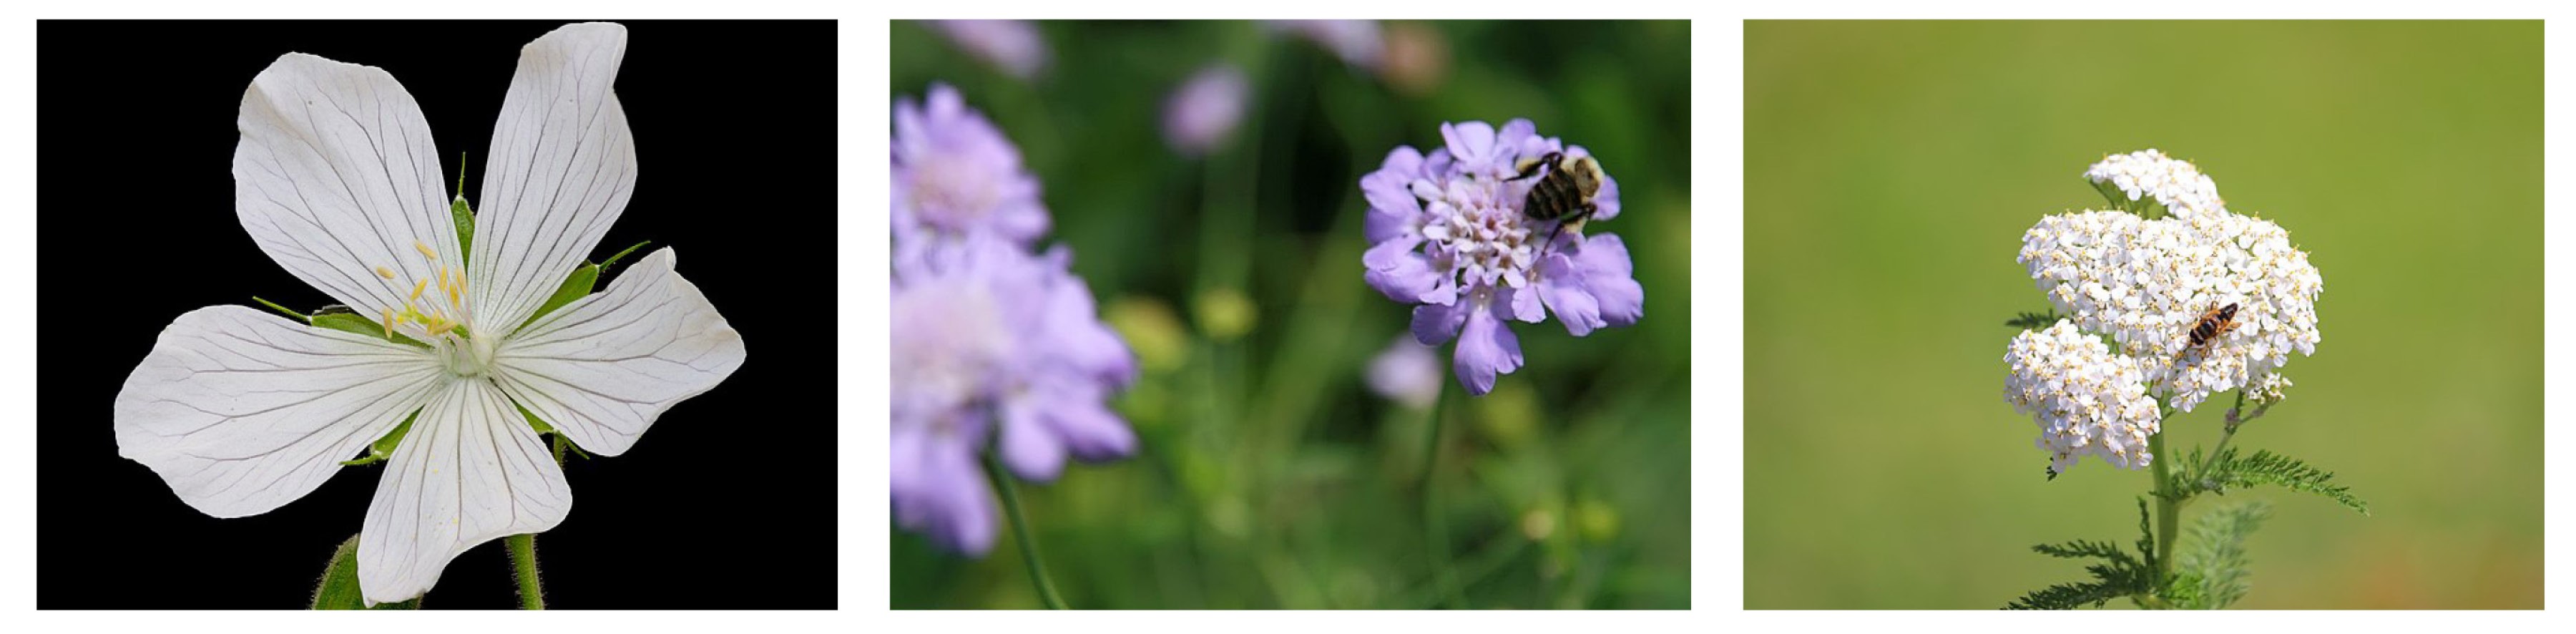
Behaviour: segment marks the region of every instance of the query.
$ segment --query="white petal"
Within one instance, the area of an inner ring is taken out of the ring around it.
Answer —
[[[617,24],[589,23],[562,27],[525,46],[492,137],[478,213],[469,295],[478,332],[504,332],[528,318],[592,250],[625,207],[635,181],[636,162],[627,120],[611,89],[625,46],[625,29]]]
[[[579,299],[543,317],[515,336],[495,355],[497,382],[517,401],[588,451],[611,456],[625,452],[660,414],[682,400],[707,391],[730,375],[746,358],[741,338],[694,285],[674,272],[674,250],[663,247],[614,278],[607,291]]]
[[[413,599],[434,585],[449,560],[475,545],[507,535],[542,532],[561,523],[573,501],[562,472],[539,437],[502,395],[482,379],[454,378],[430,401],[389,462],[364,519],[357,558],[359,580],[364,597],[370,604]]]
[[[300,279],[368,316],[400,307],[416,280],[437,278],[437,264],[455,264],[459,251],[429,128],[415,100],[384,70],[297,53],[281,56],[255,78],[243,97],[237,124],[241,136],[232,162],[238,220],[266,254]],[[425,245],[439,255],[435,264],[414,245]],[[389,279],[377,273],[379,267],[396,274]]]
[[[216,518],[261,514],[312,491],[341,467],[338,463],[387,433],[423,403],[439,368],[425,350],[344,332],[312,328],[241,306],[216,306],[185,313],[161,333],[154,348],[126,380],[114,403],[114,427],[120,455],[151,467],[189,505]]]

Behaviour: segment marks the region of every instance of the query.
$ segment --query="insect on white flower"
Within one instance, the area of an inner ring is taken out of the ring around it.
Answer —
[[[238,219],[264,252],[297,277],[385,327],[385,337],[310,327],[242,306],[214,306],[185,313],[169,326],[124,384],[113,409],[120,454],[150,467],[190,506],[219,518],[268,512],[315,489],[355,453],[418,413],[384,471],[363,522],[356,572],[368,603],[408,600],[430,589],[452,557],[485,540],[552,529],[565,518],[573,498],[522,407],[592,454],[619,455],[665,410],[720,383],[744,361],[743,341],[694,285],[676,274],[672,249],[654,251],[595,293],[539,315],[541,306],[585,259],[626,206],[635,181],[635,156],[622,106],[611,90],[626,44],[622,25],[594,23],[562,27],[524,46],[489,147],[479,220],[467,253],[443,196],[441,174],[427,122],[415,100],[384,70],[297,53],[284,55],[256,76],[242,99],[233,167]]]

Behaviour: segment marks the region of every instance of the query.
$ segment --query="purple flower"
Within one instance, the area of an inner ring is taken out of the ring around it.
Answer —
[[[1291,33],[1305,38],[1333,52],[1351,66],[1376,71],[1385,53],[1386,45],[1379,22],[1372,20],[1274,20],[1266,23],[1270,28]]]
[[[995,234],[1026,248],[1049,228],[1050,219],[1039,197],[1039,181],[1023,168],[1018,150],[987,118],[965,106],[956,89],[944,84],[932,84],[926,104],[899,97],[894,107],[894,132],[892,140],[892,227],[898,241],[929,235]]]
[[[960,48],[1014,77],[1025,81],[1034,77],[1045,65],[1049,51],[1033,23],[1025,20],[940,20],[929,23]]]
[[[1059,476],[1067,457],[1092,462],[1123,458],[1137,450],[1137,437],[1104,402],[1135,379],[1138,365],[1124,342],[1100,320],[1086,283],[1069,273],[1070,253],[1060,246],[1040,256],[991,235],[969,235],[957,240],[919,241],[897,246],[891,285],[892,360],[890,485],[897,522],[959,552],[981,556],[996,536],[994,504],[977,459],[989,443],[1008,469],[1022,479],[1044,482]]]
[[[1243,73],[1231,65],[1217,64],[1200,70],[1171,95],[1166,104],[1163,123],[1165,138],[1177,152],[1197,157],[1210,153],[1238,124],[1245,110],[1249,89]]]
[[[1428,409],[1434,406],[1441,387],[1436,348],[1422,344],[1409,335],[1399,335],[1370,362],[1366,378],[1371,389],[1384,397],[1417,409]]]
[[[1380,168],[1359,180],[1370,209],[1364,231],[1374,245],[1363,255],[1366,282],[1394,301],[1416,305],[1411,329],[1419,342],[1434,346],[1454,338],[1459,341],[1453,360],[1455,374],[1472,395],[1488,394],[1498,376],[1518,369],[1524,361],[1516,337],[1501,319],[1537,323],[1553,312],[1572,335],[1583,336],[1601,327],[1632,325],[1642,316],[1643,288],[1633,279],[1630,255],[1619,236],[1566,230],[1551,244],[1542,245],[1557,223],[1527,219],[1521,208],[1530,188],[1546,177],[1513,180],[1519,160],[1559,151],[1570,157],[1590,156],[1585,148],[1538,135],[1530,121],[1515,118],[1498,131],[1484,121],[1442,125],[1445,145],[1426,156],[1410,146],[1392,150]],[[1614,219],[1620,210],[1616,181],[1604,176],[1593,220]]]

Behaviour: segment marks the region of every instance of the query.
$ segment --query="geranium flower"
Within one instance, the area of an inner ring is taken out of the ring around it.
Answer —
[[[1374,246],[1363,255],[1367,283],[1394,301],[1416,305],[1411,329],[1422,344],[1436,345],[1458,338],[1453,363],[1456,375],[1472,395],[1490,393],[1498,375],[1516,371],[1524,361],[1515,335],[1502,323],[1503,316],[1538,324],[1552,311],[1576,337],[1602,327],[1632,325],[1642,316],[1643,288],[1633,279],[1631,258],[1620,236],[1567,230],[1542,247],[1557,222],[1532,220],[1522,210],[1528,191],[1545,176],[1515,180],[1518,160],[1559,151],[1570,157],[1590,156],[1587,149],[1537,135],[1531,121],[1515,118],[1498,131],[1484,121],[1441,126],[1446,145],[1425,155],[1408,146],[1391,151],[1380,168],[1359,181],[1370,207],[1365,232]],[[1606,176],[1597,195],[1596,221],[1614,219],[1620,211],[1618,185]]]
[[[149,466],[190,506],[215,517],[255,516],[303,496],[339,470],[343,461],[416,415],[391,458],[365,516],[356,563],[363,594],[369,603],[408,600],[427,591],[453,556],[487,540],[554,528],[573,502],[563,475],[521,408],[592,454],[619,455],[670,406],[714,387],[743,363],[743,341],[695,286],[674,272],[674,251],[659,249],[617,276],[604,290],[539,313],[624,209],[635,183],[635,156],[623,111],[612,90],[627,34],[616,24],[576,24],[555,30],[524,47],[491,142],[479,220],[466,245],[446,202],[430,129],[413,97],[384,70],[300,54],[285,54],[256,76],[243,98],[233,167],[238,218],[264,252],[299,278],[383,326],[384,332],[363,334],[302,324],[242,306],[211,306],[179,316],[126,381],[116,400],[114,425],[121,455]]]

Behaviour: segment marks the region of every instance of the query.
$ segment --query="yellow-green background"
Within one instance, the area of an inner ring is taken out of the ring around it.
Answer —
[[[2149,487],[2147,475],[2088,459],[2054,482],[2044,479],[2035,426],[2001,399],[2008,316],[2046,304],[2014,257],[2022,233],[2044,214],[2104,205],[2080,174],[2104,154],[2159,147],[2212,175],[2232,210],[2278,221],[2324,275],[2318,352],[2289,362],[2290,399],[2239,434],[2236,447],[2281,451],[2331,471],[2371,505],[2370,517],[2276,487],[2237,491],[2219,500],[2271,499],[2276,515],[2250,540],[2254,586],[2239,608],[2540,608],[2542,585],[2542,28],[2539,22],[1757,22],[1745,25],[1746,341],[1745,602],[1751,608],[1992,608],[2046,584],[2082,579],[2079,563],[2032,554],[2029,545],[2081,538],[2127,544],[2137,538],[2135,496]],[[2214,442],[2220,411],[2214,406],[2167,421],[2168,448]]]

